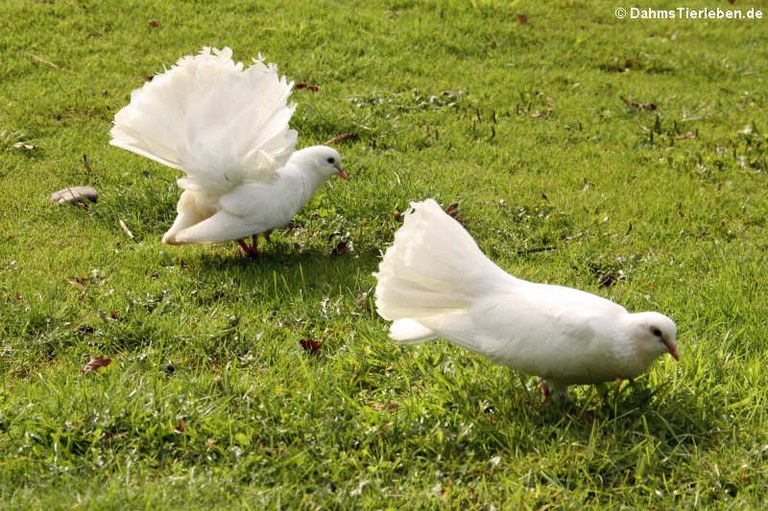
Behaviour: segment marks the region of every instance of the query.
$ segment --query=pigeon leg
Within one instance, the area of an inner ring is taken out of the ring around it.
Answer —
[[[538,380],[539,386],[543,396],[544,400],[547,401],[550,399],[551,395],[551,391],[546,381],[542,378],[538,378]]]
[[[241,252],[244,256],[247,256],[249,252],[250,248],[245,242],[243,239],[239,239],[235,240],[239,247]]]
[[[546,402],[556,405],[561,409],[570,410],[590,421],[594,419],[594,413],[590,411],[582,409],[571,400],[567,393],[567,385],[549,381],[539,377],[539,384]]]
[[[539,385],[545,401],[554,401],[566,403],[571,403],[571,402],[567,394],[567,385],[563,385],[558,383],[539,378]]]
[[[250,246],[242,239],[235,240],[239,246],[241,251],[244,256],[254,258],[258,258],[259,254],[257,243],[257,235],[252,235],[252,245]]]

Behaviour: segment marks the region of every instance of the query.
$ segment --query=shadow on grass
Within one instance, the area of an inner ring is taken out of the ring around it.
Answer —
[[[374,250],[349,252],[335,255],[330,249],[313,248],[298,250],[284,250],[283,246],[270,247],[257,258],[249,258],[241,255],[233,243],[231,255],[218,252],[206,252],[186,261],[188,265],[207,272],[221,272],[260,284],[269,283],[286,291],[322,286],[334,288],[343,287],[353,287],[361,276],[371,275],[378,267],[380,253]]]
[[[650,388],[643,379],[631,384],[611,385],[607,392],[595,392],[589,389],[571,389],[572,403],[545,402],[539,394],[510,371],[513,376],[501,378],[495,383],[475,381],[446,390],[438,407],[452,411],[436,421],[445,425],[455,422],[454,429],[460,429],[459,424],[472,424],[473,434],[465,436],[466,446],[445,445],[442,456],[461,455],[461,451],[470,448],[490,456],[514,454],[519,457],[540,451],[542,438],[554,444],[596,446],[605,451],[640,455],[641,448],[661,456],[673,457],[718,442],[722,434],[720,413],[715,405],[709,406],[700,398],[684,388],[671,389],[666,384]]]
[[[572,403],[549,403],[530,401],[530,408],[539,407],[539,413],[533,416],[533,424],[540,426],[566,425],[568,429],[578,436],[592,434],[593,429],[597,427],[613,433],[616,439],[635,434],[654,438],[658,441],[672,445],[692,442],[699,443],[718,436],[716,412],[702,405],[700,399],[685,389],[670,389],[668,385],[663,384],[652,387],[643,379],[618,385],[612,384],[606,389],[599,387],[591,398],[583,393]]]

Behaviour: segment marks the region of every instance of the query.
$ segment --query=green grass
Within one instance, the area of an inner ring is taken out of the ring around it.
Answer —
[[[130,2],[5,0],[0,6],[0,495],[2,509],[408,509],[710,509],[760,509],[768,495],[768,285],[768,197],[768,33],[765,22],[615,20],[613,2],[396,1],[322,2]],[[664,358],[633,384],[573,388],[573,397],[593,418],[542,403],[534,381],[442,342],[411,348],[395,347],[373,307],[373,273],[409,201],[429,197],[459,205],[465,224],[488,256],[519,277],[574,286],[614,299],[634,310],[657,309],[677,320],[682,361]],[[287,231],[276,233],[260,261],[243,261],[234,246],[166,247],[159,240],[174,218],[176,172],[108,145],[111,119],[146,78],[205,45],[231,46],[244,62],[260,52],[292,80],[318,86],[293,93],[301,145],[315,144],[347,131],[359,136],[340,145],[351,180],[330,180]],[[101,200],[87,208],[53,205],[49,193],[73,184],[97,187]],[[690,7],[759,8],[768,16],[768,3],[691,2]],[[79,374],[90,357],[102,354],[113,364],[94,373]],[[306,339],[323,342],[315,355],[300,344]],[[346,254],[330,255],[340,239],[351,244]]]

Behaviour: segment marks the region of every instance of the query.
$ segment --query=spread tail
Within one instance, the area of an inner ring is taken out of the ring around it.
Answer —
[[[198,55],[183,57],[173,66],[132,93],[130,103],[117,113],[110,134],[111,144],[187,173],[180,183],[184,189],[230,190],[237,184],[285,165],[296,144],[297,134],[288,124],[295,106],[286,102],[293,84],[278,76],[276,67],[256,60],[247,69],[232,60],[232,50],[226,47],[220,50],[205,47]]]
[[[416,343],[430,340],[440,335],[435,330],[445,330],[450,324],[456,327],[471,320],[465,312],[473,299],[485,293],[500,280],[512,278],[486,257],[466,230],[455,220],[444,212],[435,200],[429,199],[422,202],[412,203],[402,227],[396,232],[394,243],[386,252],[375,275],[378,280],[375,294],[378,314],[384,319],[393,321],[389,336],[402,343]]]

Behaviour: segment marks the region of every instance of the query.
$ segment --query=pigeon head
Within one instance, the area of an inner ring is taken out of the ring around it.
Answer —
[[[649,363],[662,354],[669,353],[675,360],[679,360],[676,341],[677,330],[674,321],[665,315],[655,312],[643,312],[630,315],[631,321],[631,330],[630,337],[638,354],[642,359],[646,359]]]
[[[300,156],[304,168],[310,168],[324,178],[328,178],[336,174],[344,180],[348,179],[348,176],[341,166],[341,157],[339,153],[332,148],[325,146],[313,146],[294,153],[294,156],[298,158],[300,152]]]

